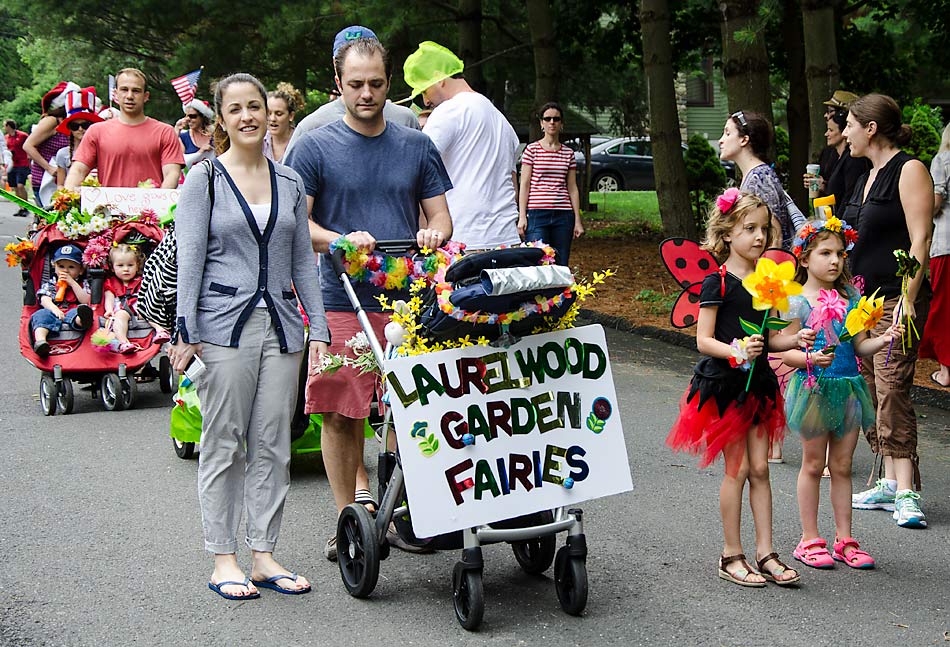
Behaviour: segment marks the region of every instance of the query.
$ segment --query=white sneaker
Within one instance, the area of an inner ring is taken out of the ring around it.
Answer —
[[[896,494],[896,508],[892,517],[897,521],[897,526],[908,528],[927,528],[926,518],[919,506],[920,495],[912,490],[905,490]]]
[[[883,479],[878,479],[874,488],[861,492],[852,495],[852,508],[869,510],[878,509],[890,511],[895,510],[895,497],[896,491]]]

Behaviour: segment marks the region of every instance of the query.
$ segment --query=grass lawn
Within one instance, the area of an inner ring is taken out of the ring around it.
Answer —
[[[625,191],[608,193],[590,192],[590,201],[598,210],[584,212],[584,220],[591,225],[588,232],[595,237],[611,237],[661,232],[662,228],[659,212],[656,191]]]

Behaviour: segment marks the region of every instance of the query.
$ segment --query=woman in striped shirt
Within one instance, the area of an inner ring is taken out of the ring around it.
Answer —
[[[576,164],[573,150],[560,143],[560,135],[563,125],[563,113],[558,103],[548,102],[539,111],[543,138],[527,146],[523,154],[519,198],[519,215],[518,226],[519,234],[529,241],[543,240],[556,250],[556,263],[568,265],[571,241],[584,233],[580,212],[578,187],[576,181]]]

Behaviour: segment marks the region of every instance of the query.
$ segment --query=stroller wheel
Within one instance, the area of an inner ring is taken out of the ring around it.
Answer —
[[[57,388],[55,380],[51,374],[43,373],[41,377],[39,391],[40,403],[44,416],[50,416],[55,415],[57,408]]]
[[[573,615],[580,615],[586,607],[588,595],[588,584],[585,558],[570,555],[570,550],[569,546],[562,546],[557,553],[554,566],[554,577],[557,596],[562,609],[567,613]]]
[[[374,520],[370,512],[363,505],[353,503],[344,508],[339,518],[337,532],[337,545],[338,563],[343,583],[350,595],[359,598],[368,597],[375,588],[379,575],[380,555]]]
[[[64,379],[59,383],[59,387],[57,391],[57,407],[60,412],[65,415],[70,414],[73,408],[74,400],[73,385],[70,379]]]
[[[170,360],[167,355],[162,355],[159,361],[159,385],[162,393],[172,393],[177,387],[177,379],[172,368]]]
[[[453,575],[453,602],[457,620],[464,629],[471,631],[477,629],[481,623],[484,613],[484,599],[482,577],[482,573],[480,569],[467,568],[461,561],[455,564]]]
[[[195,443],[189,442],[183,442],[175,438],[172,438],[173,445],[176,455],[183,460],[191,459],[194,455],[195,449]]]
[[[512,542],[511,546],[515,557],[522,569],[529,574],[541,574],[548,570],[554,561],[557,545],[556,535],[548,535],[517,542]],[[540,512],[539,523],[545,524],[553,522],[553,514],[549,511]]]
[[[125,386],[119,376],[114,373],[106,373],[101,379],[100,390],[102,403],[105,409],[109,411],[120,411],[126,408],[126,404],[130,399],[125,392]]]

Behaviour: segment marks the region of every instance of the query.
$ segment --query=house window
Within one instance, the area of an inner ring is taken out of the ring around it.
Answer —
[[[714,106],[714,93],[712,80],[713,74],[712,58],[706,58],[703,61],[699,70],[689,76],[686,81],[686,105],[689,107],[710,107]]]

